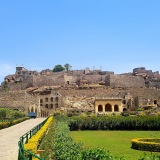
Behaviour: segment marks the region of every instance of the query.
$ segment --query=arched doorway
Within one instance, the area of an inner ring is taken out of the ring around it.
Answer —
[[[114,112],[118,112],[119,110],[119,106],[118,105],[114,105]]]
[[[48,104],[47,105],[46,103],[45,108],[48,108]]]
[[[109,103],[105,105],[105,112],[112,112],[112,108],[111,103],[110,105]]]
[[[103,112],[103,106],[102,105],[98,105],[98,112]]]
[[[32,112],[34,112],[34,108],[32,106],[31,111]]]
[[[127,111],[127,108],[123,108],[123,112]]]

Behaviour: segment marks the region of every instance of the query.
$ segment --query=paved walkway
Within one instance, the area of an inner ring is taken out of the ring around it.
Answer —
[[[17,160],[18,158],[18,144],[19,138],[34,127],[46,119],[42,118],[35,118],[37,119],[33,119],[27,120],[23,122],[18,124],[5,129],[0,130],[0,160]]]

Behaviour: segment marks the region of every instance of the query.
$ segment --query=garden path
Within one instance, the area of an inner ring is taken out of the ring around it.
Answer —
[[[30,119],[23,122],[15,125],[8,128],[7,128],[0,130],[0,160],[17,160],[18,158],[18,144],[19,138],[34,127],[46,119],[44,118],[38,118],[34,119]]]

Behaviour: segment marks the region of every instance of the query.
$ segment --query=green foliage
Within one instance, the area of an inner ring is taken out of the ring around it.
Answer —
[[[1,120],[0,125],[0,129],[3,129],[11,126],[17,124],[26,120],[30,118],[26,117],[25,118],[21,118],[14,120],[10,120],[3,122]]]
[[[131,143],[132,141],[132,148],[135,149],[139,150],[152,151],[156,152],[160,151],[160,139],[150,138],[139,138],[135,139],[132,139]]]
[[[56,160],[65,160],[69,159],[67,160],[76,159],[80,159],[81,155],[81,144],[76,144],[72,139],[69,134],[69,129],[67,123],[66,123],[62,121],[58,121],[57,124],[55,132],[54,149],[54,155],[53,155]]]
[[[84,147],[87,148],[98,147],[103,148],[107,151],[109,150],[112,154],[113,155],[119,157],[125,157],[126,159],[127,160],[131,159],[132,160],[137,160],[143,155],[144,151],[136,150],[131,148],[131,139],[135,138],[133,137],[138,137],[147,138],[151,136],[151,133],[155,138],[159,138],[160,133],[159,132],[159,131],[118,131],[108,131],[110,130],[104,131],[101,130],[97,131],[93,131],[87,130],[85,131],[73,131],[70,133],[73,139],[77,142],[82,142],[84,143]],[[150,155],[150,152],[146,151],[147,155]],[[153,153],[156,155],[159,153]]]
[[[86,149],[82,148],[82,144],[81,143],[77,143],[71,138],[69,128],[67,123],[63,121],[58,121],[54,132],[54,150],[53,154],[51,158],[53,158],[57,160],[107,160],[105,159],[112,160],[116,160],[110,152],[106,152],[104,149],[98,148],[91,149]],[[118,158],[119,160],[123,160],[122,158]]]
[[[64,66],[65,70],[68,72],[70,70],[72,66],[68,63],[67,62]]]
[[[87,114],[86,113],[82,113],[81,112],[80,117],[87,117]]]
[[[4,108],[0,109],[0,119],[2,119],[6,118],[7,113],[6,115],[6,109],[2,109]]]
[[[145,153],[144,152],[144,156],[141,158],[137,160],[160,160],[160,155],[150,155],[150,156]]]
[[[113,116],[111,117],[105,116],[101,117],[71,117],[70,120],[69,124],[70,130],[159,130],[160,126],[160,118],[158,115],[157,117],[153,116],[143,116],[143,119],[141,116],[137,117],[133,117],[127,116],[129,117],[117,116]]]
[[[92,149],[82,150],[82,160],[90,160],[88,159],[93,160],[107,160],[105,159],[109,160],[113,160],[114,159],[113,155],[108,151],[107,153],[104,149],[98,148],[94,148],[96,149]]]
[[[55,120],[54,118],[51,122],[51,126],[50,124],[48,131],[46,135],[42,140],[40,145],[38,149],[40,150],[44,150],[45,151],[41,153],[40,156],[42,158],[46,159],[46,160],[51,158],[52,156],[52,152],[54,148],[54,136],[55,128],[56,122],[55,124]]]
[[[0,119],[15,119],[22,118],[28,116],[26,114],[20,111],[6,108],[0,108]]]
[[[64,70],[65,69],[62,65],[58,64],[57,66],[56,64],[52,71],[55,72],[59,72]]]

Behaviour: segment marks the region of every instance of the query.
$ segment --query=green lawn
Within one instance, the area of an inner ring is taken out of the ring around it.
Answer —
[[[136,138],[160,138],[160,131],[73,131],[72,130],[71,135],[75,141],[84,143],[84,147],[93,147],[91,148],[98,147],[105,148],[108,152],[108,150],[115,156],[123,156],[128,160],[137,160],[144,155],[144,152],[150,155],[151,153],[152,152],[133,150],[135,149],[131,149],[131,139]],[[155,153],[153,154],[157,154],[159,153]]]

